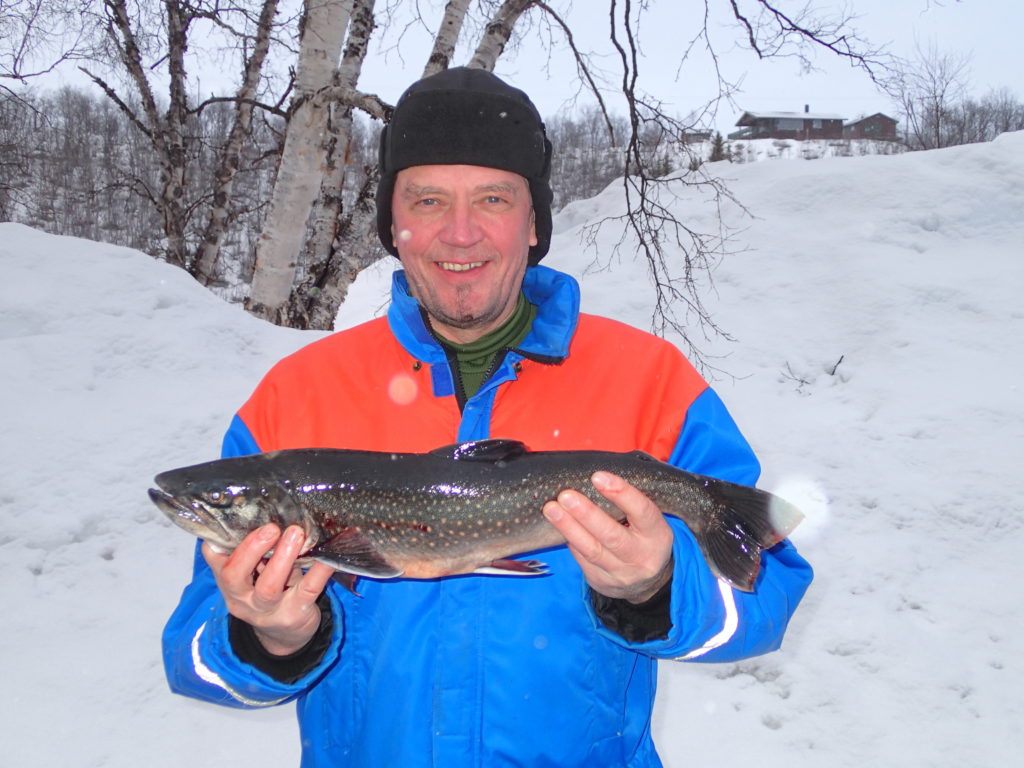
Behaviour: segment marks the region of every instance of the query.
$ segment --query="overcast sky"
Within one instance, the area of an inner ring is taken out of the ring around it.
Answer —
[[[809,2],[822,11],[838,13],[847,8],[856,17],[852,24],[862,38],[900,57],[913,58],[917,47],[933,45],[941,52],[970,57],[970,94],[979,98],[993,88],[1006,88],[1024,102],[1024,47],[1019,43],[1024,24],[1024,0],[777,0],[776,5],[791,14]],[[723,103],[710,123],[724,134],[732,130],[742,111],[802,111],[806,104],[813,112],[834,114],[849,119],[881,111],[897,117],[897,109],[864,72],[824,50],[814,52],[815,71],[806,73],[795,58],[760,61],[743,43],[744,35],[730,14],[728,0],[710,0],[709,29],[724,77],[741,85],[731,104]],[[717,79],[709,56],[698,47],[680,67],[683,50],[700,28],[703,0],[651,0],[639,34],[644,53],[640,73],[643,87],[666,103],[668,113],[683,117],[715,96]],[[551,53],[541,44],[542,30],[534,25],[519,48],[507,51],[498,64],[496,73],[528,92],[546,118],[568,108],[574,92],[575,65],[563,41]],[[377,33],[360,82],[361,88],[393,103],[408,84],[420,75],[431,43],[430,29],[414,26],[407,28],[396,46],[396,24],[385,37]],[[609,43],[607,5],[599,0],[577,0],[569,18],[579,48],[604,55],[594,60],[618,78]],[[200,75],[202,93],[228,88],[227,76],[238,78],[235,61],[214,61],[214,52],[208,50],[208,69]],[[55,85],[60,79],[96,89],[72,67],[65,67],[60,76],[44,80],[45,87]],[[422,11],[435,14],[428,22],[435,29],[445,0],[417,0]],[[282,0],[282,9],[298,8],[301,0]],[[465,63],[469,54],[462,49],[456,53],[455,64]],[[275,67],[284,72],[295,61],[275,61]],[[609,96],[613,108],[624,115],[624,107]],[[741,7],[750,8],[754,0],[741,0]],[[383,23],[382,10],[378,7],[378,21]]]

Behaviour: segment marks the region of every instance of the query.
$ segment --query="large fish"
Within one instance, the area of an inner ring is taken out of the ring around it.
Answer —
[[[154,503],[174,522],[223,553],[233,550],[248,533],[267,523],[301,526],[307,535],[301,562],[320,561],[353,576],[426,579],[472,572],[543,573],[543,563],[508,559],[513,555],[559,545],[565,541],[541,513],[542,506],[564,489],[577,489],[621,522],[623,514],[594,489],[589,478],[598,469],[618,474],[649,497],[665,513],[682,519],[692,532],[711,570],[740,590],[752,591],[760,564],[760,552],[784,539],[803,517],[797,508],[765,491],[683,471],[640,451],[622,453],[594,451],[529,452],[522,443],[509,440],[486,440],[442,447],[424,454],[328,449],[294,449],[214,461],[160,473],[149,493]]]

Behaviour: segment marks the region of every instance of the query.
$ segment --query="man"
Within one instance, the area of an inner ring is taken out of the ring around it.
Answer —
[[[541,554],[551,574],[532,578],[476,575],[434,580],[360,580],[356,596],[330,580],[331,569],[318,563],[304,573],[293,566],[303,539],[299,530],[257,529],[230,556],[199,549],[193,578],[164,634],[165,662],[172,689],[231,706],[254,707],[297,701],[305,766],[658,766],[649,726],[658,658],[732,660],[773,650],[811,578],[810,568],[787,541],[766,553],[754,593],[735,592],[712,575],[687,529],[618,477],[599,471],[593,485],[627,514],[628,527],[615,523],[578,492],[565,490],[543,510],[569,543]],[[420,452],[454,442],[493,437],[521,440],[533,450],[642,449],[689,470],[752,485],[758,463],[717,396],[670,343],[609,320],[580,314],[576,281],[539,265],[551,237],[550,148],[538,113],[526,95],[481,70],[453,69],[414,84],[403,95],[381,140],[378,222],[381,241],[401,259],[388,316],[316,342],[275,366],[236,416],[225,440],[224,455],[313,446]]]

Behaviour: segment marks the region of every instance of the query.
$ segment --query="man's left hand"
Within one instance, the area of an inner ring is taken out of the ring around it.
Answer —
[[[548,502],[543,509],[544,516],[564,536],[573,555],[580,565],[588,584],[597,592],[611,598],[625,599],[633,603],[642,603],[649,599],[671,579],[673,533],[660,510],[648,497],[616,475],[606,472],[596,472],[591,479],[595,489],[626,514],[627,526],[613,519],[581,493],[571,490],[562,491],[556,500]]]

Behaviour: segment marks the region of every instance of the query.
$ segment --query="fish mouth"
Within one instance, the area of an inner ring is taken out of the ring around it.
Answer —
[[[203,539],[216,546],[230,550],[237,544],[229,532],[219,520],[199,503],[188,504],[180,500],[173,495],[162,490],[150,488],[148,492],[151,499],[158,508],[175,524],[196,536]]]

